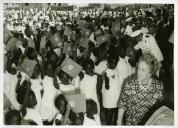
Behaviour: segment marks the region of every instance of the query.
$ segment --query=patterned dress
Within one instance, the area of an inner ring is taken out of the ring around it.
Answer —
[[[137,78],[134,77],[134,78],[126,82],[122,91],[119,104],[119,108],[123,108],[125,110],[126,124],[127,125],[138,125],[142,120],[148,111],[157,103],[162,100],[163,96],[163,86],[162,82],[159,81],[154,78],[152,78],[152,80],[151,84],[149,88],[145,90],[143,90],[139,87],[139,83]]]

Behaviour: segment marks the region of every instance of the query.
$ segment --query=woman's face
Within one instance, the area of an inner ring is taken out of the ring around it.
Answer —
[[[150,70],[149,66],[145,63],[147,62],[141,61],[140,61],[138,65],[138,69],[137,74],[138,72],[137,76],[138,74],[138,79],[141,80],[145,80],[147,78],[151,77]]]

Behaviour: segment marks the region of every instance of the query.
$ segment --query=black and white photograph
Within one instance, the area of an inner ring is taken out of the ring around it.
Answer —
[[[4,126],[11,125],[15,126],[20,125],[55,126],[59,125],[66,126],[76,126],[74,125],[86,126],[175,126],[174,75],[174,31],[175,3],[161,3],[156,4],[150,3],[81,3],[14,3],[8,3],[4,1],[3,4],[2,34],[3,68],[2,72],[3,78],[3,102],[1,103],[3,106],[2,114]]]

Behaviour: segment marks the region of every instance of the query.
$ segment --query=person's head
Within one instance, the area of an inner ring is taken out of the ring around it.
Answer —
[[[27,28],[25,31],[25,33],[28,38],[31,37],[32,33],[33,32],[29,29],[31,28]]]
[[[115,69],[119,60],[119,58],[114,55],[111,55],[107,57],[107,65],[109,69]]]
[[[146,25],[149,26],[152,24],[153,24],[153,18],[152,17],[148,17],[147,19],[146,17]]]
[[[97,105],[95,101],[91,99],[90,99],[86,100],[86,101],[87,115],[90,116],[95,115],[93,114],[97,114],[98,110],[97,109]]]
[[[50,62],[48,62],[47,64],[46,62],[45,69],[45,75],[50,76],[50,77],[53,76],[54,72],[54,64]]]
[[[88,60],[86,60],[83,65],[84,71],[85,69],[86,74],[91,75],[93,75],[94,69],[94,62],[90,59]]]
[[[139,59],[137,67],[137,73],[138,79],[143,80],[147,79],[156,74],[158,69],[158,63],[154,56],[151,54],[143,54]]]
[[[31,89],[28,96],[28,100],[27,107],[32,108],[35,106],[36,106],[37,102],[35,94]]]
[[[17,93],[17,99],[18,103],[22,105],[24,102],[25,96],[28,90],[27,102],[28,101],[26,105],[26,107],[30,108],[34,108],[32,107],[36,106],[37,102],[35,94],[31,88],[27,87],[28,81],[25,80],[22,84],[20,88],[18,89],[16,93]]]
[[[143,21],[141,17],[138,17],[137,20],[136,25],[141,25],[142,26]]]
[[[28,101],[26,105],[28,108],[32,108],[36,106],[37,102],[36,97],[34,93],[30,88],[28,89],[27,88],[26,86],[23,86],[19,88],[17,92],[17,101],[20,102],[18,103],[22,105],[24,102],[25,96],[27,92],[27,89],[29,92],[28,91],[27,101]],[[27,82],[23,83],[26,84],[27,84]]]
[[[82,125],[83,123],[84,118],[84,114],[82,113],[76,113],[71,110],[69,116],[69,120],[71,121],[71,125]]]
[[[156,24],[152,24],[149,26],[148,27],[149,34],[154,35],[156,32],[157,28]]]
[[[53,63],[56,63],[58,61],[58,57],[56,53],[52,52],[54,53],[50,53],[48,56],[49,59],[48,60]]]
[[[37,59],[37,55],[38,55],[37,51],[33,48],[28,48],[27,57],[32,60],[33,60]]]
[[[60,70],[58,74],[58,76],[60,80],[62,83],[62,84],[67,85],[71,83],[72,79],[72,77],[68,75],[68,74],[61,70]]]
[[[125,19],[123,17],[120,21],[120,23],[121,27],[125,27],[126,25]]]
[[[7,112],[5,116],[5,124],[8,125],[21,125],[21,122],[22,118],[20,112],[17,110],[11,110]]]
[[[67,102],[65,98],[62,94],[61,94],[57,96],[55,100],[55,107],[59,110],[60,114],[64,115],[66,110]]]

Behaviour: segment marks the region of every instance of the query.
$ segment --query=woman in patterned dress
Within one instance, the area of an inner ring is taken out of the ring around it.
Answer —
[[[140,57],[137,67],[137,72],[135,76],[136,77],[130,78],[132,79],[127,80],[123,86],[124,87],[119,101],[118,121],[118,125],[124,124],[123,123],[123,117],[125,117],[125,121],[126,125],[137,125],[142,124],[142,122],[146,115],[152,107],[161,102],[163,98],[163,84],[154,77],[153,77],[156,73],[158,68],[158,64],[156,59],[155,59],[153,55],[149,54],[145,54]]]

